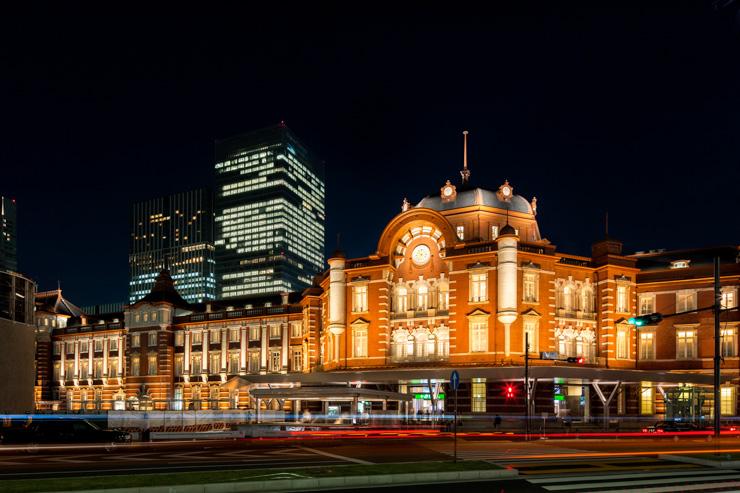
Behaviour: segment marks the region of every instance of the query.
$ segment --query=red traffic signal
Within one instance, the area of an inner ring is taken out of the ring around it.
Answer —
[[[505,395],[507,399],[513,398],[514,396],[514,386],[510,384],[506,386],[505,391]]]

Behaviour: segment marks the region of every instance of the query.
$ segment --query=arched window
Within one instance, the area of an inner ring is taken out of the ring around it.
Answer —
[[[447,358],[449,355],[449,328],[445,326],[441,326],[436,328],[435,332],[436,340],[436,356],[443,358]]]
[[[396,312],[400,313],[408,310],[408,291],[405,285],[399,285],[396,289]]]

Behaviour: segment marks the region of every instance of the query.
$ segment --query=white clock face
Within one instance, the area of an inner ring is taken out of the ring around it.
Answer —
[[[503,187],[502,190],[502,194],[507,197],[511,194],[511,189],[508,187]]]
[[[446,197],[448,197],[452,195],[453,191],[452,187],[448,187],[450,186],[446,187],[445,187],[443,192]]]
[[[420,266],[428,263],[431,257],[431,252],[428,246],[422,244],[417,246],[412,253],[412,260],[415,264]]]

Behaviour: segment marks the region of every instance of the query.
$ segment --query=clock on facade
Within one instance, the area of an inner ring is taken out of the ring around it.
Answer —
[[[504,184],[501,185],[497,193],[500,200],[508,201],[512,198],[513,194],[513,187],[509,184],[508,180],[505,180]]]
[[[426,265],[424,264],[428,263],[431,257],[431,252],[428,246],[421,244],[416,247],[412,252],[411,256],[413,263],[419,266]]]
[[[442,202],[447,202],[455,200],[456,194],[456,187],[448,179],[440,190]]]

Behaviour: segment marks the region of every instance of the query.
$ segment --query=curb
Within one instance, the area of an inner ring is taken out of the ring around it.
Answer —
[[[674,455],[668,455],[660,454],[657,458],[677,462],[694,464],[725,469],[725,468],[729,469],[740,468],[740,460],[711,460],[688,456]]]
[[[430,483],[438,483],[468,481],[479,481],[497,479],[506,479],[518,477],[518,471],[514,469],[499,469],[495,470],[484,470],[416,473],[381,475],[374,475],[276,480],[182,485],[83,490],[56,493],[216,493],[301,491],[317,489],[332,489],[356,487],[367,487],[397,485],[412,485]]]

